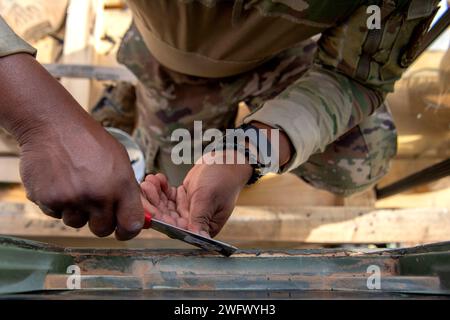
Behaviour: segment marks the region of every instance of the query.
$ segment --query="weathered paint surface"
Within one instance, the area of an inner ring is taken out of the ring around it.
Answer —
[[[300,297],[302,292],[354,292],[364,295],[396,295],[400,294],[450,295],[446,270],[450,256],[450,243],[399,250],[358,251],[329,249],[319,250],[255,251],[242,251],[229,258],[222,257],[197,250],[150,250],[64,249],[43,244],[9,238],[0,238],[0,292],[5,293],[29,292],[39,290],[66,295],[68,277],[66,270],[69,265],[77,265],[80,269],[81,290],[74,295],[82,296],[84,291],[105,290],[117,295],[121,292],[142,291],[142,297],[162,297],[175,293],[178,297],[197,295],[207,297],[222,296],[226,292],[236,292],[235,296],[258,297],[262,296]],[[372,266],[376,266],[380,270],[381,288],[373,290],[367,287],[367,280],[372,274],[367,271]]]
[[[62,249],[42,244],[40,245],[27,241],[9,238],[0,238],[0,293],[31,291],[42,290],[43,284],[48,274],[64,273],[68,265],[73,264],[73,257],[63,253]]]

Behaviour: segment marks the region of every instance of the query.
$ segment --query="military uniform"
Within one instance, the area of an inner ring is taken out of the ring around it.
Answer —
[[[224,129],[233,127],[239,101],[245,102],[253,112],[243,122],[258,121],[281,129],[288,135],[295,150],[291,160],[279,172],[293,172],[315,186],[340,194],[347,195],[364,189],[378,181],[387,172],[389,161],[396,152],[396,131],[390,112],[384,102],[386,94],[392,91],[395,83],[412,61],[423,34],[431,22],[437,7],[438,0],[348,0],[342,1],[318,0],[153,0],[130,0],[129,4],[134,16],[134,25],[125,35],[117,58],[140,79],[136,91],[138,116],[134,136],[145,151],[148,172],[162,170],[168,174],[172,182],[179,183],[190,166],[174,166],[170,160],[170,152],[174,143],[170,141],[171,132],[178,128],[193,129],[193,120],[203,120],[203,129],[214,128]],[[367,23],[371,5],[377,5],[381,10],[381,29],[369,29]],[[316,42],[308,39],[319,34],[321,38]]]

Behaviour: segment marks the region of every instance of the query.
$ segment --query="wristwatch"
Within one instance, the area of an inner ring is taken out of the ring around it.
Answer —
[[[233,134],[227,134],[223,137],[221,142],[215,146],[215,150],[222,150],[231,149],[239,152],[243,154],[248,162],[252,167],[253,171],[251,176],[246,185],[251,185],[257,182],[263,176],[271,172],[278,172],[278,160],[274,161],[278,155],[273,155],[272,145],[270,141],[260,128],[258,128],[250,124],[244,124],[234,130]]]

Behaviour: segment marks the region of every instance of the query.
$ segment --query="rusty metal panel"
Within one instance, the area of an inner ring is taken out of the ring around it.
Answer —
[[[33,297],[87,297],[98,296],[98,298],[123,296],[124,298],[201,297],[205,298],[224,297],[233,292],[233,297],[260,298],[268,297],[277,298],[325,297],[339,294],[356,297],[383,297],[401,298],[412,294],[450,296],[446,270],[450,256],[450,243],[399,250],[343,250],[329,249],[317,250],[240,251],[230,259],[196,250],[155,250],[137,249],[133,250],[113,249],[77,249],[54,247],[39,243],[11,238],[0,238],[0,293],[27,293]],[[68,280],[72,275],[67,273],[67,268],[74,265],[79,269],[80,290],[70,291],[67,286]],[[373,289],[368,286],[368,279],[372,274],[369,270],[374,266],[378,268],[382,287]],[[38,290],[40,294],[31,293]]]

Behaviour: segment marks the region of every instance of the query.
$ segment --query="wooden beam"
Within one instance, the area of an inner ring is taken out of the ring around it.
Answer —
[[[285,241],[308,243],[379,243],[406,242],[423,243],[445,241],[450,239],[450,213],[448,208],[433,208],[399,209],[395,210],[387,209],[376,209],[368,207],[334,207],[240,207],[236,208],[235,213],[222,232],[221,236],[225,238],[233,238],[242,241],[262,240]]]
[[[20,183],[21,181],[19,170],[19,158],[15,156],[0,156],[0,182],[3,183]]]
[[[137,78],[129,70],[122,66],[118,66],[110,67],[90,65],[76,64],[54,64],[45,64],[43,65],[52,76],[59,78],[77,78],[92,79],[100,81],[124,81],[132,83],[137,83]]]
[[[230,220],[225,227],[218,238],[227,241],[252,242],[274,242],[323,243],[381,243],[402,242],[423,243],[444,241],[450,239],[450,213],[448,208],[429,208],[388,210],[368,208],[338,207],[255,207],[238,206]],[[62,237],[93,237],[87,227],[75,230],[63,225],[61,221],[50,218],[41,213],[36,206],[28,202],[0,202],[0,234],[27,237],[41,236]],[[139,237],[143,239],[166,239],[165,235],[149,230],[141,233]]]
[[[376,201],[375,189],[371,188],[362,192],[352,195],[348,197],[343,197],[339,198],[338,204],[347,207],[375,207]]]
[[[63,59],[64,63],[74,63],[93,64],[93,49],[90,45],[91,31],[93,21],[95,14],[95,8],[93,0],[71,0],[68,8],[66,26],[63,54]],[[74,97],[80,105],[87,109],[89,108],[90,96],[90,89],[91,83],[89,79],[62,79],[61,83]]]
[[[269,175],[264,177],[257,183],[248,188],[244,188],[239,197],[238,201],[238,205],[245,206],[273,206],[275,207],[288,205],[293,206],[334,206],[343,201],[337,196],[325,191],[314,188],[295,175],[289,173],[284,175]]]
[[[7,155],[18,155],[20,151],[19,148],[18,144],[13,137],[9,134],[2,128],[0,128],[0,156]]]

